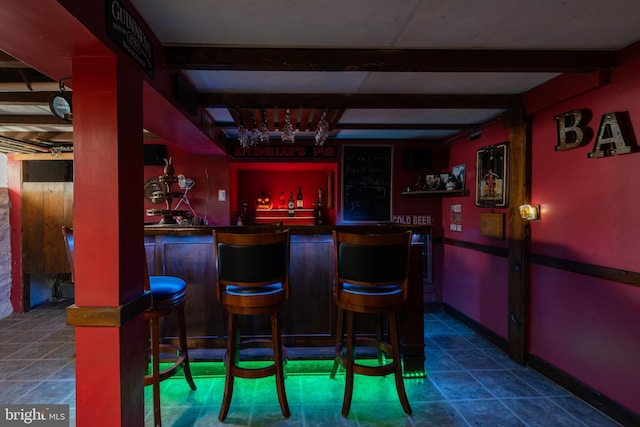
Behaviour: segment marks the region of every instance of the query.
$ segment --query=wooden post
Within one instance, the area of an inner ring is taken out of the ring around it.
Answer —
[[[518,115],[523,118],[510,126],[510,145],[509,166],[510,170],[509,239],[509,264],[508,275],[509,297],[509,356],[520,363],[525,364],[528,351],[529,323],[529,292],[530,270],[529,262],[530,250],[530,223],[521,218],[519,212],[519,205],[529,202],[531,187],[531,168],[529,126],[523,115]]]
[[[144,309],[144,267],[143,220],[140,214],[143,209],[143,165],[142,84],[140,72],[132,62],[107,55],[73,59],[74,178],[75,304],[67,310],[67,320],[76,330],[76,417],[78,426],[144,426],[144,405],[145,341],[143,313]]]

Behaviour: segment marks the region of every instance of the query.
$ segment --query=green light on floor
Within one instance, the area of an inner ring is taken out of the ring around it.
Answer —
[[[405,371],[403,374],[403,377],[408,379],[421,378],[425,378],[426,376],[426,372],[424,371],[408,371],[410,372]]]
[[[300,376],[329,375],[332,369],[334,363],[333,359],[306,359],[302,360],[288,360],[285,365],[285,371],[286,375]],[[195,377],[212,377],[225,375],[225,364],[221,361],[191,361],[190,365],[192,373]],[[249,368],[259,368],[270,364],[274,362],[268,360],[258,361],[253,360],[249,361],[242,360],[239,366]],[[427,373],[423,370],[417,369],[415,370],[404,370],[403,377],[407,379],[425,378]],[[359,359],[357,363],[372,366],[377,366],[377,359]],[[344,374],[344,369],[339,366],[338,375]],[[161,368],[172,365],[164,362],[160,364]],[[182,375],[182,369],[176,375]]]

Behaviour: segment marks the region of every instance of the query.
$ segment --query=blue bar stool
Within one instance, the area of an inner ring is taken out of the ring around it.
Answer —
[[[154,426],[161,427],[160,390],[160,382],[174,376],[182,368],[187,382],[192,390],[197,390],[192,376],[189,363],[184,308],[186,297],[186,282],[178,277],[168,276],[149,276],[146,261],[145,264],[145,289],[151,293],[153,305],[144,312],[144,319],[149,327],[150,354],[152,368],[151,373],[144,376],[144,386],[153,385]],[[177,318],[179,334],[179,346],[163,342],[160,332],[160,320],[173,314]],[[74,245],[73,228],[63,226],[62,231],[68,258],[71,266],[73,281],[74,259]],[[172,365],[160,370],[161,354],[171,354]]]
[[[149,289],[152,296],[152,306],[144,312],[144,318],[150,329],[150,342],[152,371],[144,377],[144,386],[152,385],[153,389],[154,423],[156,427],[161,426],[160,391],[160,382],[172,377],[182,368],[187,382],[192,390],[196,390],[189,363],[186,328],[184,310],[186,295],[186,282],[178,277],[168,276],[148,276]],[[178,323],[179,341],[179,346],[163,342],[160,330],[160,320],[173,314]],[[173,363],[161,370],[160,363],[163,354],[170,354]]]

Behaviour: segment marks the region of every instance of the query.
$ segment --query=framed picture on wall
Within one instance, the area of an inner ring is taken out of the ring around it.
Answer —
[[[463,164],[453,166],[451,173],[447,182],[447,190],[465,190],[465,182],[466,166],[467,165]]]
[[[490,207],[506,207],[508,204],[508,143],[502,143],[482,148],[476,151],[476,192],[475,203],[477,206]]]

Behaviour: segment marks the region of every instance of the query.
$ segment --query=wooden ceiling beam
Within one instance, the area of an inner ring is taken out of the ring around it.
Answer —
[[[340,129],[359,130],[376,130],[380,129],[387,130],[463,130],[474,129],[483,124],[454,124],[448,123],[444,124],[440,123],[426,124],[395,124],[387,123],[383,124],[359,123],[341,123],[337,125]]]
[[[401,108],[415,109],[426,108],[473,109],[509,109],[520,103],[520,94],[457,94],[453,95],[441,94],[276,94],[254,93],[202,93],[196,96],[198,104],[205,108],[236,106],[270,107],[274,105],[280,105],[323,108]]]
[[[38,91],[28,92],[0,92],[0,105],[49,105],[49,102],[53,95],[59,93],[59,91]],[[69,96],[72,92],[68,92]]]
[[[64,125],[71,126],[70,122],[59,119],[52,115],[20,115],[6,114],[4,115],[0,115],[0,125],[7,126],[36,125]]]
[[[378,123],[374,124],[368,123],[348,123],[332,125],[329,116],[326,121],[330,122],[330,130],[334,130],[338,128],[342,130],[453,130],[455,131],[476,129],[484,123],[472,124],[431,123],[429,124],[417,124],[413,123],[403,124]],[[322,110],[317,110],[313,120],[310,125],[309,130],[315,130],[321,114],[317,112]],[[222,128],[230,128],[234,129],[237,127],[234,123],[224,122],[218,122],[215,127]]]
[[[585,72],[609,69],[617,64],[617,50],[536,50],[462,49],[341,49],[319,48],[242,48],[195,46],[166,46],[164,52],[168,67],[175,70],[210,70],[291,71],[370,71],[393,72]]]

